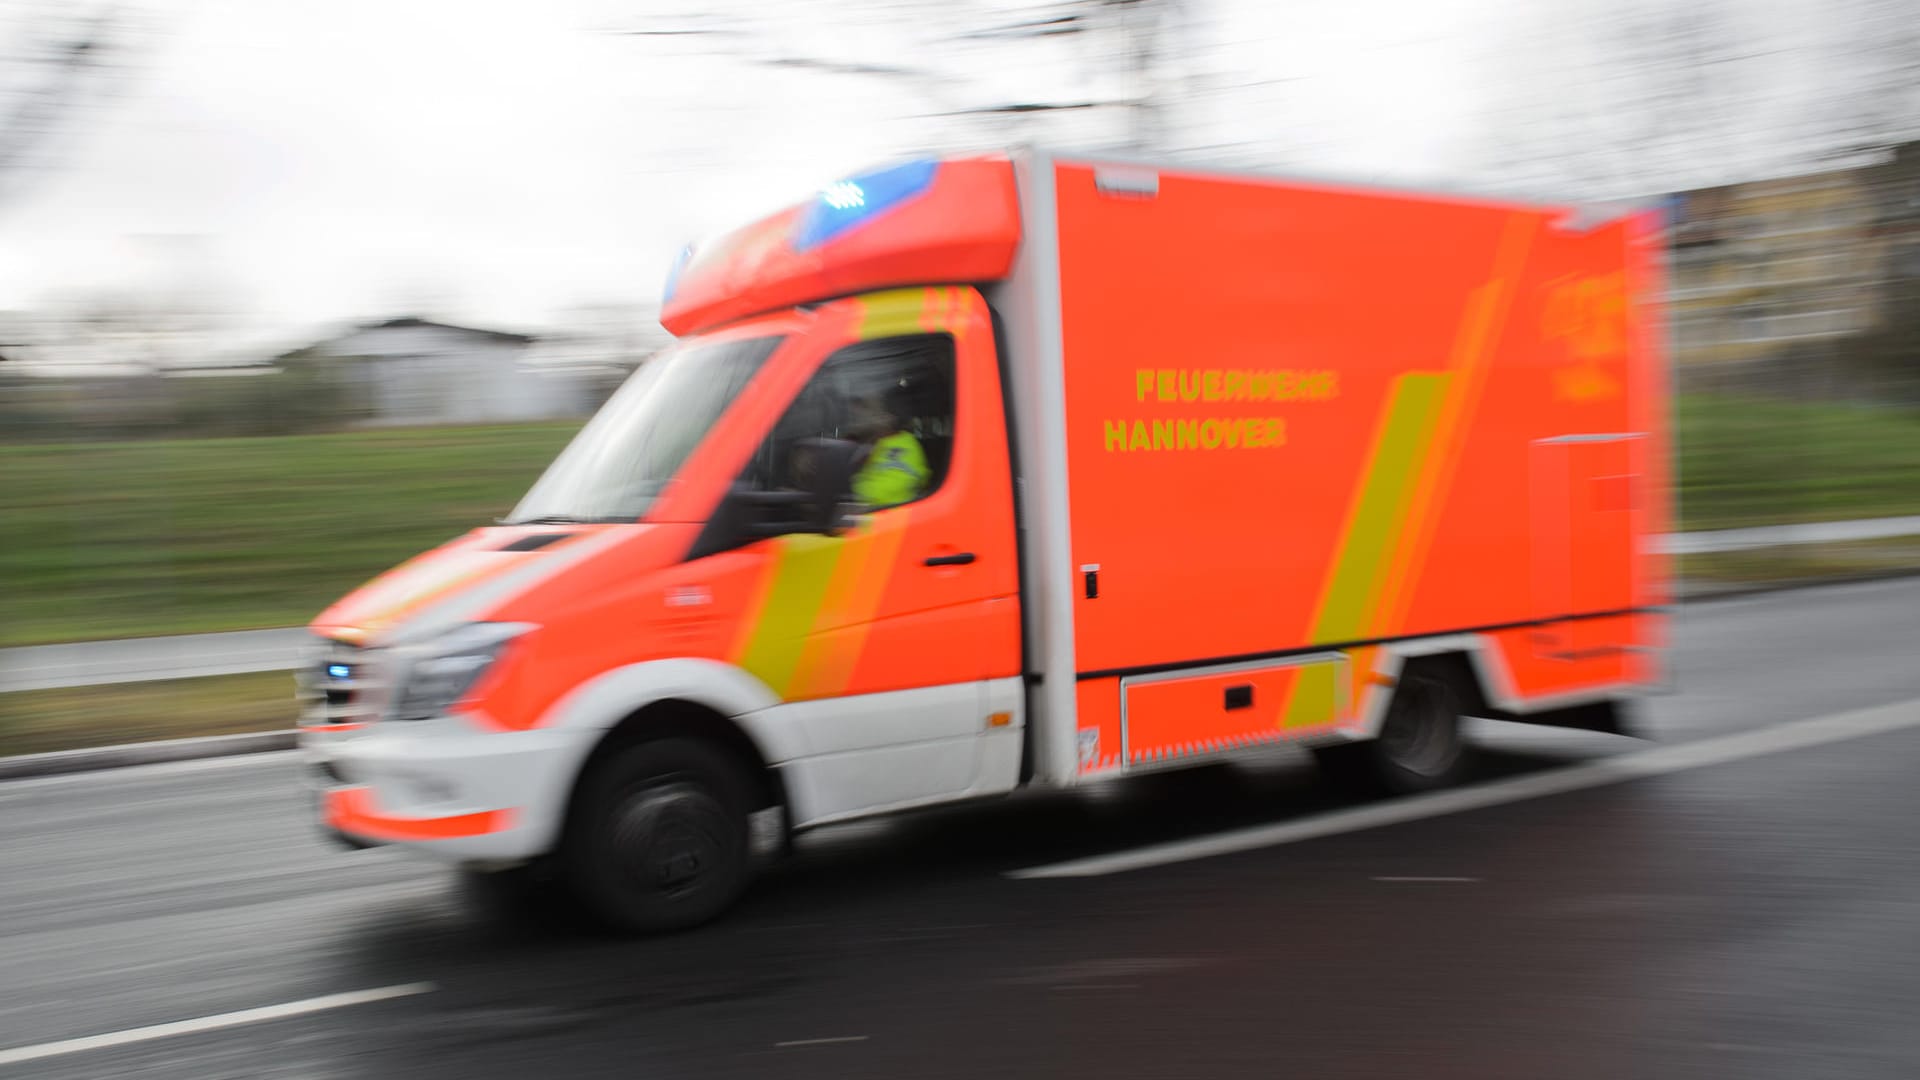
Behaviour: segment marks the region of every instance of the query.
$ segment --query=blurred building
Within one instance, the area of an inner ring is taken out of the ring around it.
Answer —
[[[1857,344],[1902,315],[1903,284],[1920,278],[1920,144],[1906,144],[1875,164],[1808,175],[1764,180],[1683,193],[1673,198],[1671,319],[1676,360],[1684,380],[1694,385],[1735,385],[1789,373],[1840,372]]]
[[[656,308],[598,303],[570,309],[541,333],[538,340],[530,347],[524,361],[527,366],[548,374],[573,379],[587,387],[595,405],[603,401],[644,361],[672,342],[672,337],[659,326]]]
[[[345,387],[353,408],[365,423],[394,426],[529,421],[577,416],[590,407],[592,393],[580,377],[525,362],[534,338],[521,334],[461,326],[408,317],[362,326],[275,358],[282,369],[323,370]]]

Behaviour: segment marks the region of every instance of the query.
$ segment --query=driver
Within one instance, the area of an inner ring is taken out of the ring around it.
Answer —
[[[874,509],[914,502],[925,494],[932,475],[923,446],[913,434],[903,428],[909,411],[902,392],[897,389],[889,393],[864,396],[853,401],[848,432],[862,444],[863,459],[852,481],[852,492],[858,501]]]

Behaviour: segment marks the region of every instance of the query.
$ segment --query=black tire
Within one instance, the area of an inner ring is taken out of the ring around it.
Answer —
[[[1456,782],[1468,767],[1468,747],[1462,731],[1459,695],[1448,679],[1412,664],[1400,676],[1377,739],[1317,748],[1314,755],[1328,778],[1343,786],[1367,794],[1409,794],[1441,788]]]
[[[729,753],[714,744],[690,739],[667,739],[628,746],[595,763],[582,779],[560,852],[560,870],[570,890],[588,914],[609,928],[622,933],[655,933],[692,927],[710,920],[730,906],[743,892],[751,876],[748,822],[751,781]]]

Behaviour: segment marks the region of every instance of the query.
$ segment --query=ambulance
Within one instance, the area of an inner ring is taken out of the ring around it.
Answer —
[[[1624,701],[1660,682],[1667,581],[1652,538],[1668,528],[1668,381],[1656,300],[1662,293],[1659,221],[1655,213],[1422,193],[1025,150],[894,164],[853,176],[679,259],[660,316],[678,343],[642,366],[581,431],[512,512],[376,578],[315,619],[301,740],[322,827],[350,845],[399,844],[503,883],[546,877],[611,926],[636,933],[692,926],[725,910],[797,832],[857,818],[1210,763],[1295,743],[1340,776],[1387,793],[1431,789],[1461,775],[1464,715],[1620,731]]]

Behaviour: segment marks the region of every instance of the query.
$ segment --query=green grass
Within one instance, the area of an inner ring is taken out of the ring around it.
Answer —
[[[281,672],[0,694],[0,755],[75,749],[151,740],[290,729],[298,717],[292,674]]]
[[[575,425],[547,425],[399,430],[315,436],[0,447],[0,645],[300,624],[375,572],[509,511],[575,429]]]
[[[1681,524],[1686,530],[1920,514],[1920,411],[1831,404],[1752,400],[1689,394],[1678,401]]]
[[[575,429],[567,424],[388,431],[316,436],[0,447],[0,645],[290,625],[304,622],[332,600],[384,568],[508,511]],[[1691,395],[1678,402],[1682,527],[1690,529],[1920,513],[1920,413],[1827,404],[1758,401]]]
[[[1698,596],[1733,588],[1876,576],[1920,568],[1920,535],[1857,541],[1803,544],[1785,547],[1681,556],[1678,570],[1692,595]]]

